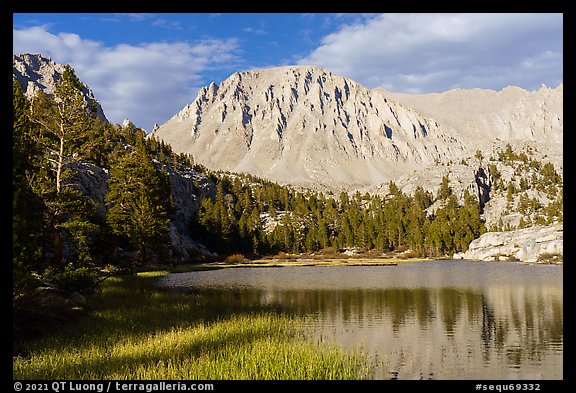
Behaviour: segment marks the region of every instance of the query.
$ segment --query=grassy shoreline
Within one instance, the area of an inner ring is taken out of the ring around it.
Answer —
[[[242,259],[232,260],[227,259],[222,261],[211,262],[192,264],[183,264],[170,269],[170,273],[178,273],[199,270],[206,270],[223,268],[246,267],[279,267],[302,266],[395,266],[399,264],[430,261],[437,260],[432,258],[424,258],[378,257],[355,257],[351,258],[339,257],[330,257],[288,256],[289,257],[277,258],[269,257],[251,260],[246,258]]]
[[[179,294],[152,288],[153,280],[168,272],[154,272],[113,279],[103,285],[101,291],[90,300],[95,310],[76,322],[65,326],[57,334],[28,342],[26,346],[27,355],[13,358],[13,379],[61,380],[72,379],[129,379],[133,380],[152,379],[363,379],[370,375],[366,359],[361,353],[347,353],[333,346],[316,343],[305,337],[297,318],[273,309],[255,309],[237,305],[230,309],[217,309],[202,295]]]
[[[310,266],[323,266],[327,267],[338,266],[396,266],[400,264],[436,261],[441,260],[453,260],[448,256],[432,258],[424,257],[421,258],[397,256],[373,257],[356,256],[350,257],[341,257],[331,256],[329,257],[301,255],[289,255],[282,257],[266,257],[257,259],[237,258],[230,258],[220,261],[184,264],[178,265],[169,269],[170,273],[182,273],[194,271],[211,270],[226,268],[252,267],[256,268],[261,267],[287,267]],[[564,265],[562,260],[527,262],[511,259],[506,260],[480,261],[480,262],[503,263],[517,263],[527,265]],[[473,260],[467,260],[473,263],[479,261]]]

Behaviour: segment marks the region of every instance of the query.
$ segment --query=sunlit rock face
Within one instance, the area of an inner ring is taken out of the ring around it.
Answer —
[[[459,140],[432,120],[419,116],[416,112],[389,99],[381,93],[317,67],[278,67],[276,68],[236,73],[218,86],[214,84],[200,90],[196,99],[154,132],[155,136],[170,143],[176,151],[192,153],[197,161],[210,168],[251,173],[284,183],[307,186],[323,185],[327,187],[340,186],[347,188],[383,183],[415,166],[430,164],[460,153],[465,147]]]
[[[367,190],[415,173],[440,172],[439,163],[456,162],[458,158],[471,156],[476,150],[491,151],[494,143],[529,141],[548,144],[561,144],[563,132],[563,85],[553,89],[544,87],[533,93],[511,86],[499,92],[489,90],[454,90],[440,94],[418,95],[403,95],[379,89],[369,89],[351,80],[319,67],[305,66],[288,66],[235,73],[219,85],[213,83],[199,91],[195,100],[154,131],[153,135],[171,144],[177,152],[192,153],[196,160],[209,168],[249,173],[282,183],[324,190]]]
[[[489,261],[500,260],[514,259],[527,262],[536,262],[544,258],[548,259],[554,256],[563,257],[563,224],[557,224],[544,227],[540,227],[536,226],[513,231],[495,232],[488,232],[471,242],[468,251],[460,256],[465,259]]]

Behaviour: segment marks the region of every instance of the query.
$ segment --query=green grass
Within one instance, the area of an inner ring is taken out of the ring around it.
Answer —
[[[26,343],[27,355],[13,358],[13,379],[129,379],[133,380],[150,379],[345,379],[367,378],[369,371],[365,357],[358,353],[347,353],[335,347],[314,342],[307,338],[301,328],[297,317],[286,315],[274,309],[258,310],[242,304],[232,305],[233,310],[216,308],[206,295],[175,293],[152,289],[150,283],[164,271],[120,279],[116,278],[105,284],[99,294],[92,300],[95,310],[78,322],[65,327],[58,334]]]

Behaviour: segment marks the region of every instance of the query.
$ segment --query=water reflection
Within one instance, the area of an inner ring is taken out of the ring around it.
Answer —
[[[435,285],[395,286],[383,279],[382,288],[375,288],[372,284],[357,288],[346,287],[341,289],[318,285],[306,288],[288,289],[290,285],[264,285],[255,277],[255,286],[219,286],[219,279],[212,275],[211,285],[194,289],[206,294],[213,302],[223,304],[258,304],[264,306],[278,306],[303,316],[310,334],[320,341],[332,342],[351,350],[362,349],[376,365],[374,379],[562,379],[563,343],[563,294],[560,268],[560,275],[522,278],[516,274],[509,280],[496,279],[490,285],[482,275],[475,285],[469,271],[464,286],[455,286],[442,280],[431,280]],[[385,275],[402,274],[389,270]],[[373,276],[362,282],[370,281]]]

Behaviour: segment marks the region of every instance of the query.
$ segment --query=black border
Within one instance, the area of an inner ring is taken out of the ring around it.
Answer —
[[[573,35],[566,32],[572,28],[570,18],[572,14],[568,9],[568,1],[544,2],[512,2],[494,1],[447,3],[439,4],[433,1],[419,4],[410,2],[361,1],[311,0],[299,3],[278,1],[262,3],[241,1],[226,2],[182,0],[146,1],[130,0],[125,2],[104,0],[88,1],[47,0],[39,3],[23,1],[3,1],[0,24],[6,30],[3,36],[12,38],[12,14],[31,12],[57,13],[82,12],[192,12],[196,13],[221,12],[229,13],[296,12],[431,12],[558,12],[564,14],[564,47],[573,49]],[[497,391],[495,385],[538,384],[542,392],[560,392],[567,391],[568,386],[574,386],[575,372],[571,364],[572,345],[574,341],[571,334],[564,334],[564,381],[539,380],[535,381],[464,380],[398,381],[194,381],[198,383],[214,383],[214,392],[233,391],[271,391],[275,389],[307,389],[311,390],[338,389],[373,391],[401,391],[409,389],[443,389],[466,392],[476,391],[475,387],[478,383],[487,388],[477,391]],[[564,231],[569,245],[573,224],[576,220],[570,199],[574,194],[571,172],[572,159],[564,162]],[[6,382],[7,391],[14,391],[15,381],[8,377],[8,373],[12,374],[11,349],[6,344],[3,378]],[[575,270],[571,247],[567,247],[563,258],[569,262],[564,266],[564,275],[570,284]],[[570,96],[572,92],[570,79],[572,67],[565,67],[571,56],[564,56],[564,68],[569,70],[568,77],[563,77],[568,99],[566,107],[572,108]],[[9,281],[3,286],[5,306],[10,308],[11,285]],[[564,312],[564,331],[574,332],[570,314]],[[5,170],[11,165],[10,152],[7,147],[1,158],[6,161]],[[3,105],[5,112],[4,118],[7,124],[11,117],[10,104]],[[564,118],[568,132],[573,132],[571,115]],[[11,259],[9,248],[5,247],[4,269]],[[20,381],[24,383],[50,383],[54,381]],[[569,140],[564,140],[564,146],[572,147]],[[3,274],[7,282],[12,274]],[[104,381],[82,381],[88,383],[101,383]],[[11,125],[7,125],[3,132],[7,133]],[[7,325],[12,318],[3,318]],[[160,381],[133,381],[156,383]],[[5,91],[11,91],[9,86],[5,86]],[[570,299],[574,296],[570,294],[565,298]],[[8,74],[4,82],[8,85]],[[493,390],[488,389],[490,385],[494,386]],[[572,311],[569,307],[563,311]],[[6,212],[6,219],[11,216]],[[8,53],[5,58],[8,64]],[[571,305],[569,301],[563,305]]]

